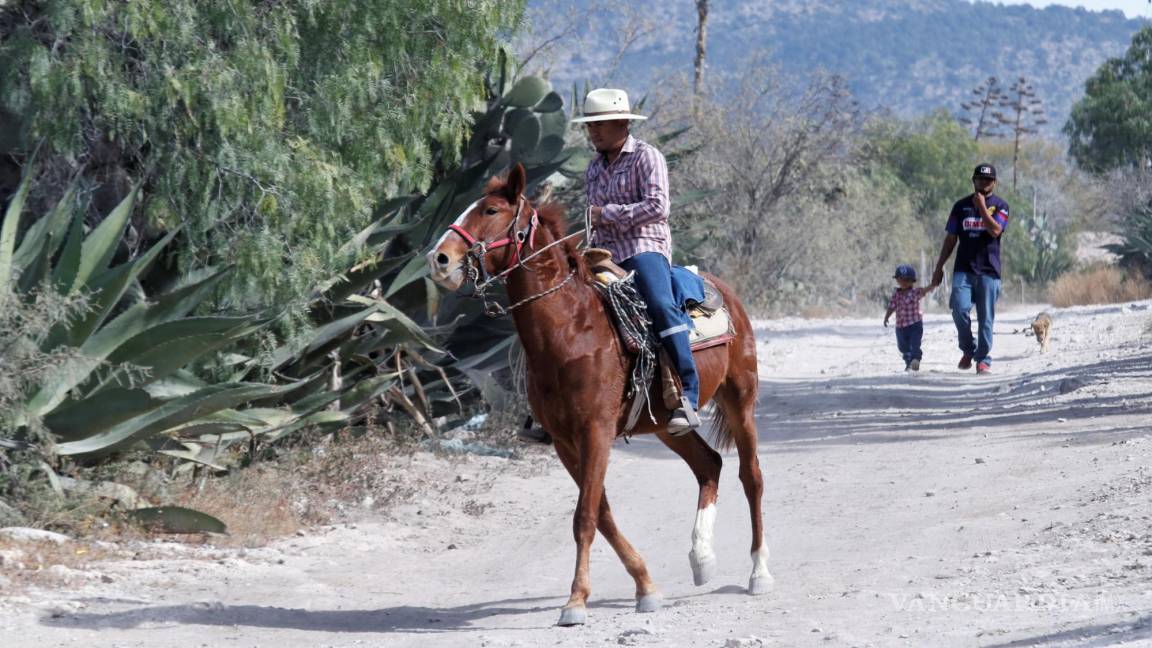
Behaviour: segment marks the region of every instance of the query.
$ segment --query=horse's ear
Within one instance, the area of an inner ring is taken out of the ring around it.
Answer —
[[[505,195],[509,203],[515,204],[523,194],[527,184],[525,167],[520,163],[517,163],[509,173],[505,189]]]

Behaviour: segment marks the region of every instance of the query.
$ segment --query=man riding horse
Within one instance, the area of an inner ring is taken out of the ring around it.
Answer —
[[[571,523],[577,559],[568,600],[562,608],[558,626],[585,624],[591,587],[591,545],[597,531],[608,541],[635,584],[636,612],[653,612],[662,606],[662,596],[639,553],[618,528],[608,502],[605,481],[612,445],[626,430],[631,359],[583,252],[571,239],[563,206],[546,200],[536,205],[526,193],[529,184],[524,166],[517,163],[506,176],[490,178],[481,197],[466,207],[427,253],[431,279],[450,291],[471,282],[479,296],[495,281],[505,284],[509,305],[495,310],[511,316],[525,355],[527,395],[532,412],[553,439],[557,455],[580,489]],[[667,171],[662,155],[628,134],[628,120],[635,119],[622,91],[596,91],[586,103],[584,119],[601,117],[589,131],[602,156],[588,168],[589,196],[600,243],[616,252],[647,286],[659,332],[667,344],[683,343],[683,353],[672,354],[691,400],[678,412],[663,398],[650,399],[650,417],[640,417],[630,434],[652,434],[687,463],[698,486],[689,560],[695,585],[704,585],[718,573],[713,543],[722,457],[717,450],[736,449],[740,462],[739,475],[749,507],[751,534],[748,594],[760,595],[772,588],[761,506],[764,485],[758,459],[755,411],[759,383],[755,339],[747,312],[731,288],[717,277],[707,276],[730,315],[730,334],[721,344],[698,348],[694,364],[688,353],[687,329],[678,308],[666,307],[670,299]],[[711,439],[715,448],[690,428],[697,404],[716,403]],[[670,434],[672,414],[681,417],[678,436]]]
[[[654,146],[630,134],[630,121],[648,119],[631,111],[627,92],[617,89],[595,89],[587,95],[582,116],[571,121],[585,125],[589,139],[599,155],[590,162],[585,174],[587,198],[595,231],[593,242],[612,253],[613,260],[624,269],[635,273],[635,286],[645,301],[657,335],[682,383],[684,399],[681,406],[672,413],[668,430],[671,435],[683,434],[699,426],[699,380],[689,341],[690,319],[673,297],[671,266],[672,243],[669,222],[669,181],[666,159]]]

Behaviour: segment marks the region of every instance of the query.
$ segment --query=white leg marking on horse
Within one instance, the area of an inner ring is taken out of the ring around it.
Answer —
[[[704,508],[698,510],[695,524],[692,535],[692,549],[689,553],[690,564],[692,568],[694,585],[699,586],[707,583],[715,576],[716,568],[716,560],[712,546],[716,513],[716,508],[714,504],[710,504]]]
[[[762,537],[760,549],[751,552],[752,561],[754,566],[752,574],[753,577],[769,575],[768,567],[769,551],[767,544]]]
[[[706,562],[710,559],[714,559],[713,544],[715,520],[717,510],[715,504],[710,504],[704,508],[698,510],[692,534],[692,552],[694,559],[699,562]]]
[[[456,219],[453,224],[459,227],[462,226],[464,221],[469,213],[479,204],[480,200],[477,200],[468,206]],[[436,250],[446,241],[449,236],[460,236],[449,228],[445,232],[431,249]]]

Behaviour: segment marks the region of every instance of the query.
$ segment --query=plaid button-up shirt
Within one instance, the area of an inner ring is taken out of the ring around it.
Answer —
[[[890,300],[889,308],[893,309],[896,317],[896,327],[901,328],[922,321],[921,300],[928,291],[920,286],[906,290],[896,290]]]
[[[596,229],[593,243],[612,252],[614,261],[621,262],[643,252],[657,252],[665,256],[671,264],[671,234],[668,221],[670,201],[667,164],[663,155],[654,147],[629,135],[618,158],[609,166],[604,155],[598,155],[589,165],[586,171],[586,182],[588,205],[603,207],[602,222]]]

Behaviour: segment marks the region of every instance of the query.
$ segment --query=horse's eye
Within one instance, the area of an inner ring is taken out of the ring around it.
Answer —
[[[490,207],[485,210],[485,214],[490,216],[495,215],[499,213],[499,210],[493,207]]]

